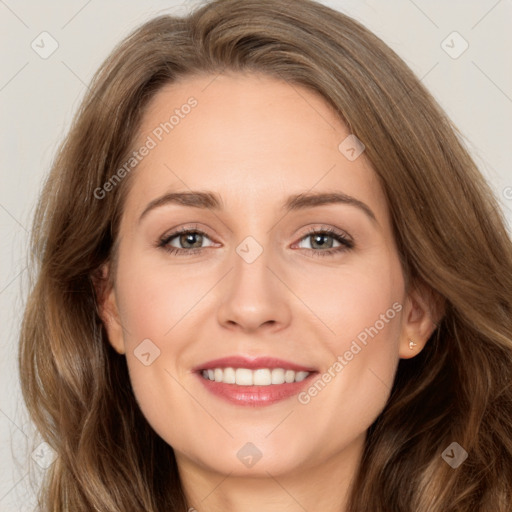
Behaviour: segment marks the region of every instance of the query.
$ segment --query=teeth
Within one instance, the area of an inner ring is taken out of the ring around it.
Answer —
[[[281,368],[268,369],[266,368],[254,370],[243,368],[229,368],[219,368],[203,370],[202,375],[205,379],[217,382],[221,382],[227,384],[235,384],[243,386],[257,385],[262,386],[268,386],[274,384],[278,384],[300,382],[306,378],[311,372],[301,371],[296,372],[292,370],[285,370]]]
[[[241,368],[237,368],[235,371],[235,376],[236,384],[248,386],[249,385],[253,385],[253,372],[249,369]],[[220,371],[223,372],[222,368]]]
[[[295,378],[295,372],[292,370],[286,370],[285,375],[284,373],[285,382],[288,383],[294,382]]]
[[[235,384],[236,382],[236,374],[234,369],[232,368],[225,368],[223,371],[223,376],[222,380],[224,383],[231,384]]]

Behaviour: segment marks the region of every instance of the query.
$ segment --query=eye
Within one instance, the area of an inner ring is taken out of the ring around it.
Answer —
[[[311,248],[306,248],[312,255],[319,256],[328,256],[347,251],[353,248],[354,244],[350,238],[343,232],[330,227],[323,227],[320,229],[313,229],[306,233],[300,240],[299,244],[308,239],[312,240]],[[202,245],[205,239],[210,240],[206,233],[196,228],[181,228],[169,234],[164,235],[158,242],[157,246],[170,254],[183,255],[189,255],[201,252],[205,247]],[[335,241],[327,242],[325,240],[333,239]],[[339,246],[333,246],[336,242]]]
[[[310,230],[306,235],[301,238],[301,242],[308,239],[312,241],[310,244],[311,248],[306,248],[312,255],[319,256],[328,256],[347,251],[354,248],[354,244],[350,238],[344,233],[333,228],[326,227],[324,228]],[[336,246],[333,245],[336,241],[340,245]],[[334,241],[328,242],[329,239],[334,239]],[[315,249],[320,246],[320,251]]]
[[[198,229],[184,228],[180,228],[172,233],[165,235],[158,241],[158,246],[171,254],[183,255],[192,254],[199,252],[203,249],[202,243],[205,238],[209,239],[206,233]],[[175,242],[183,247],[177,247],[171,244],[175,238]]]

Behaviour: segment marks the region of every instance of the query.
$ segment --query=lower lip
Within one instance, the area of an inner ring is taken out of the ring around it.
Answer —
[[[207,390],[227,401],[233,404],[245,406],[261,406],[270,405],[277,402],[288,399],[298,394],[305,386],[309,385],[310,380],[315,376],[317,372],[312,372],[303,381],[290,383],[276,384],[265,386],[259,386],[255,385],[249,386],[244,386],[233,384],[227,384],[206,379],[199,373],[197,375]]]

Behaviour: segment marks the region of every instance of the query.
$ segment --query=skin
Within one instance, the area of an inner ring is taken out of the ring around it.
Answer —
[[[157,433],[174,448],[188,503],[200,511],[344,511],[350,483],[359,463],[367,430],[386,405],[399,359],[418,355],[434,329],[427,295],[420,289],[406,290],[384,193],[364,153],[350,162],[337,147],[350,133],[323,98],[301,87],[254,73],[190,77],[161,89],[150,102],[143,119],[136,147],[192,95],[199,103],[135,168],[121,221],[119,255],[114,287],[103,296],[102,314],[112,346],[127,358],[132,387],[145,417]],[[296,396],[269,406],[255,408],[232,405],[209,393],[190,369],[203,362],[230,355],[274,356],[326,372],[364,329],[373,325],[396,302],[403,307],[308,404],[300,404]],[[376,223],[354,204],[331,204],[285,213],[279,208],[289,194],[339,190],[365,203],[375,213]],[[224,207],[220,212],[170,203],[155,209],[138,221],[147,204],[167,191],[211,190],[221,195]],[[346,232],[356,247],[323,258],[311,253],[341,246],[328,236],[319,247],[308,229],[330,227]],[[177,235],[170,244],[177,248],[204,247],[200,253],[174,256],[157,245],[159,238],[179,227],[203,230],[208,236],[191,240]],[[248,235],[254,238],[264,251],[253,263],[247,263],[235,250]],[[160,349],[160,356],[146,367],[133,353],[143,339],[149,339]],[[245,467],[236,454],[247,442],[253,443],[263,455],[253,467]],[[409,338],[418,345],[409,349]]]

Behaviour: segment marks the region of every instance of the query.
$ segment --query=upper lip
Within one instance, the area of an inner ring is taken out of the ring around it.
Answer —
[[[315,372],[314,368],[308,367],[284,360],[272,357],[262,357],[252,358],[236,355],[226,357],[208,361],[201,364],[193,368],[193,371],[198,371],[219,368],[228,368],[226,367],[239,368],[258,369],[265,368],[281,368],[287,370]]]

